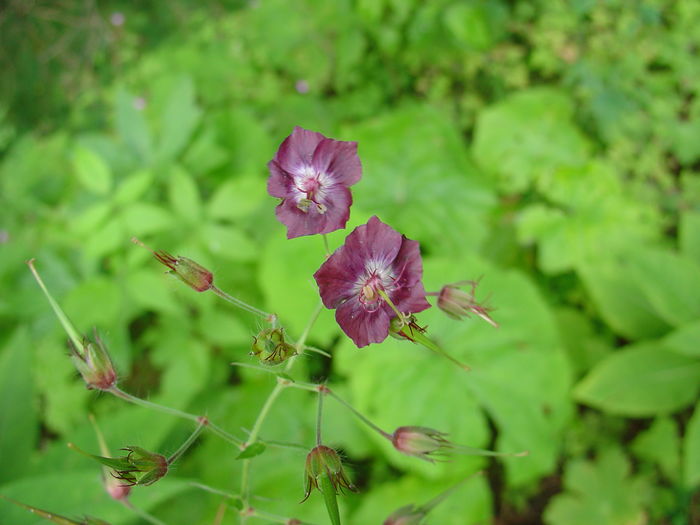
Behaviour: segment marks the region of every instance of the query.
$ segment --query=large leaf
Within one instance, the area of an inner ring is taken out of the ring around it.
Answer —
[[[572,123],[573,107],[571,99],[561,91],[549,88],[535,88],[519,92],[480,113],[477,122],[473,148],[475,157],[482,169],[499,177],[502,190],[509,193],[521,192],[540,176],[547,174],[562,166],[575,166],[585,162],[588,152],[588,144],[581,133]]]
[[[25,329],[18,329],[0,354],[0,455],[3,467],[0,471],[0,484],[9,480],[21,477],[26,469],[35,446],[38,435],[39,425],[33,379],[31,370],[32,342]]]
[[[684,461],[683,468],[684,480],[687,487],[695,487],[700,486],[700,403],[698,403],[695,408],[693,415],[688,423],[684,440],[683,457]]]
[[[156,162],[162,162],[174,159],[187,144],[199,120],[201,113],[195,102],[194,85],[190,78],[182,76],[174,85],[160,117],[160,138],[156,154]]]
[[[688,357],[668,350],[660,342],[646,342],[631,345],[611,355],[595,367],[575,388],[575,396],[577,400],[612,414],[634,417],[645,417],[669,413],[684,407],[694,399],[700,387],[700,360]]]
[[[82,146],[77,146],[73,153],[73,164],[76,175],[81,184],[91,191],[104,196],[111,189],[112,181],[112,175],[108,166],[101,157],[92,151]]]
[[[554,497],[544,513],[544,520],[549,525],[589,525],[593,524],[620,525],[643,525],[646,521],[646,516],[642,506],[648,493],[642,479],[629,478],[629,463],[621,452],[612,449],[604,452],[595,462],[576,460],[568,464],[564,478],[565,492]]]

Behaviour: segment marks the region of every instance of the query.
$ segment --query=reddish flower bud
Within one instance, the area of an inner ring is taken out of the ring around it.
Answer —
[[[444,285],[438,294],[437,306],[450,317],[454,319],[459,320],[472,314],[479,316],[494,327],[498,327],[498,324],[489,315],[491,308],[478,303],[475,297],[475,291],[479,281],[461,281],[456,283]],[[470,285],[470,291],[461,290],[460,286]]]
[[[273,366],[284,362],[291,357],[297,354],[296,348],[292,345],[285,342],[284,328],[268,328],[261,331],[253,340],[251,355],[255,355],[259,360],[261,364]]]
[[[116,384],[117,380],[117,375],[107,350],[100,338],[95,330],[94,334],[95,342],[84,341],[82,345],[82,351],[75,347],[72,341],[69,341],[70,352],[72,361],[90,389],[108,390]]]
[[[343,469],[342,462],[336,451],[331,448],[322,445],[318,445],[307,455],[305,472],[306,476],[306,483],[305,494],[302,502],[308,498],[313,488],[319,489],[320,478],[326,475],[336,493],[344,488],[355,492],[356,488],[348,478]]]
[[[213,283],[213,274],[208,270],[189,258],[177,256],[173,256],[163,251],[158,251],[153,253],[157,260],[169,268],[174,275],[184,283],[200,293],[210,289]]]
[[[445,439],[446,434],[430,428],[417,426],[403,426],[396,429],[392,436],[392,443],[395,449],[405,454],[418,457],[430,462],[434,462],[433,456],[443,457],[446,456],[445,452],[453,447],[452,443]]]

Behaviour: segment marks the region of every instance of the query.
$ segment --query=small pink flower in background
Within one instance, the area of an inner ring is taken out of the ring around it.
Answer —
[[[349,188],[360,180],[362,173],[361,163],[357,153],[357,143],[330,139],[319,133],[295,127],[293,133],[283,141],[274,157],[268,164],[270,175],[267,186],[269,195],[282,199],[276,210],[277,219],[287,226],[287,237],[291,239],[299,236],[328,233],[346,227],[352,198]]]
[[[147,105],[147,100],[143,97],[135,97],[133,100],[133,107],[139,111],[141,111],[145,109]]]
[[[324,305],[330,309],[336,309],[336,320],[342,329],[354,342],[359,347],[381,342],[389,335],[390,320],[398,314],[385,299],[384,294],[402,314],[416,313],[429,308],[422,282],[422,263],[418,241],[409,240],[374,216],[366,224],[359,226],[348,235],[343,246],[339,248],[328,258],[314,275]]]
[[[309,89],[309,85],[307,81],[302,79],[302,80],[297,81],[295,84],[295,88],[297,92],[301,94],[305,94],[308,93]]]
[[[115,12],[110,15],[110,22],[113,26],[118,27],[124,26],[123,25],[125,21],[125,16],[123,13],[119,12]]]

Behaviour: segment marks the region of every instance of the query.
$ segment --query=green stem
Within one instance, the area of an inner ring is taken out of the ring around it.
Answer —
[[[376,291],[387,303],[397,315],[400,319],[402,319],[406,316],[401,312],[398,309],[391,300],[384,290],[378,289]]]
[[[49,292],[43,281],[34,266],[34,259],[30,259],[27,263],[35,279],[41,288],[64,329],[73,343],[77,351],[83,348],[84,344],[82,339],[72,323],[65,313]]]
[[[316,445],[319,446],[322,444],[322,440],[321,436],[322,430],[322,411],[323,401],[324,395],[322,390],[318,390],[318,395],[317,417],[316,426]]]
[[[334,487],[328,475],[323,473],[320,480],[321,484],[320,489],[323,495],[328,514],[333,525],[341,525],[339,510],[337,502],[337,495]]]
[[[278,382],[270,393],[262,408],[246,441],[242,448],[249,446],[255,442],[261,429],[263,423],[276,399],[285,388],[294,384],[287,381],[282,381],[278,377]],[[289,371],[294,362],[303,352],[308,336],[322,309],[323,305],[319,302],[312,314],[295,346],[297,351],[297,355],[288,360],[284,368],[285,372]],[[243,462],[241,476],[241,495],[244,502],[244,506],[248,506],[249,496],[250,469],[251,459],[244,459]],[[248,516],[241,514],[241,525],[246,524]]]
[[[196,440],[199,436],[207,424],[207,420],[201,420],[198,426],[183,444],[179,447],[177,451],[172,454],[167,460],[168,467],[176,461],[185,453]]]
[[[483,471],[479,471],[467,477],[454,485],[435,497],[426,503],[419,507],[427,514],[429,512],[443,501],[466,482],[479,475],[483,474]]]
[[[275,318],[274,314],[270,314],[252,306],[237,298],[230,295],[212,284],[210,290],[220,297],[234,305],[244,310],[259,316],[271,322]]]
[[[262,511],[257,509],[253,509],[251,515],[274,523],[289,524],[292,520],[291,518],[285,517]],[[302,525],[312,525],[309,523],[296,520],[294,523],[298,523]]]
[[[472,369],[467,365],[462,363],[449,354],[425,335],[416,330],[411,330],[410,334],[406,334],[406,337],[418,343],[444,357],[451,361],[465,371],[469,371]]]
[[[327,236],[327,234],[322,234],[322,236],[324,244],[324,248],[326,253],[326,257],[329,257],[331,254],[330,247],[329,249],[329,244]]]
[[[162,405],[157,404],[137,397],[127,393],[115,386],[106,391],[116,396],[133,404],[191,421],[201,423],[201,416],[200,416]],[[214,434],[236,446],[240,446],[242,441],[224,430],[210,421],[208,421],[206,428]]]
[[[363,422],[371,428],[387,439],[391,441],[393,437],[392,435],[386,432],[372,422],[366,417],[358,411],[351,405],[347,402],[335,394],[331,389],[325,388],[326,393],[332,397],[348,409],[357,417]]]

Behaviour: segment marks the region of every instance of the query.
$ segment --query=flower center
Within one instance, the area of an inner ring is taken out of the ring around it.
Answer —
[[[367,271],[368,276],[360,281],[361,287],[359,291],[359,301],[367,311],[372,312],[376,311],[386,302],[378,291],[387,292],[390,287],[391,277],[386,271],[382,271],[377,269]]]
[[[325,175],[316,173],[311,169],[307,169],[302,177],[296,185],[296,188],[299,192],[299,199],[297,203],[297,208],[306,213],[313,204],[320,215],[327,211],[327,206],[321,202],[326,192],[324,186],[323,182],[326,177]]]

